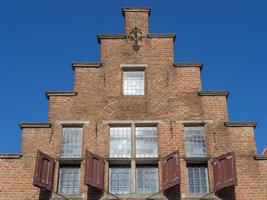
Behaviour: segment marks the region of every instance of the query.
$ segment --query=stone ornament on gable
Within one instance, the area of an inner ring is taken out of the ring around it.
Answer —
[[[139,42],[143,40],[145,37],[143,33],[140,28],[136,27],[135,27],[132,29],[131,30],[127,36],[127,38],[131,40],[133,42],[132,47],[135,52],[138,52],[139,51],[141,47]]]

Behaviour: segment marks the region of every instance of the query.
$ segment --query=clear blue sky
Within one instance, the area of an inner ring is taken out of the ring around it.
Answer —
[[[205,65],[202,75],[203,90],[227,90],[231,92],[228,102],[229,113],[231,121],[255,121],[259,123],[256,132],[257,149],[260,153],[267,144],[267,91],[266,87],[267,79],[267,1],[237,0],[227,0],[221,1],[217,0],[150,0],[144,1],[128,0],[100,0],[96,1],[82,0],[47,0],[43,1],[29,0],[0,0],[0,88],[1,92],[0,105],[1,114],[0,139],[0,152],[20,152],[21,133],[17,123],[24,121],[47,121],[48,102],[44,94],[46,90],[72,90],[73,84],[73,74],[70,63],[74,61],[99,61],[99,46],[96,40],[96,35],[100,33],[123,33],[123,19],[120,8],[130,6],[148,6],[152,8],[152,13],[150,19],[150,32],[156,33],[173,32],[177,34],[175,46],[175,55],[176,61],[203,61]]]

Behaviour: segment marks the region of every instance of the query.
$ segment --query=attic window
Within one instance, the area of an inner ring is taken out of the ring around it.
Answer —
[[[142,70],[126,70],[128,71],[123,71],[123,94],[126,95],[144,95],[144,71]]]
[[[123,76],[123,82],[122,86],[123,90],[123,95],[134,95],[132,96],[144,95],[145,85],[145,70],[147,66],[146,64],[123,64],[121,65]]]

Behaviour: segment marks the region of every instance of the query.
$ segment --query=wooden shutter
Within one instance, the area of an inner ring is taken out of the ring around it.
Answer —
[[[234,152],[230,152],[220,156],[213,159],[213,165],[214,185],[214,190],[217,191],[223,188],[230,187],[228,186],[233,186],[237,184],[236,174],[235,157]]]
[[[33,183],[33,185],[42,189],[44,189],[51,192],[53,189],[53,180],[54,174],[55,162],[53,158],[42,152],[38,150],[37,155],[35,169]]]
[[[87,184],[87,185],[97,189],[99,190],[103,190],[104,188],[104,166],[105,164],[104,159],[97,155],[96,155],[89,151],[87,151],[86,154],[85,174],[85,184]]]
[[[176,185],[180,184],[180,176],[179,157],[179,153],[177,150],[169,155],[163,158],[162,162],[163,178],[163,190],[167,190],[172,187]]]
[[[180,187],[177,187],[175,186],[169,189],[164,191],[163,194],[167,199],[168,200],[181,200],[181,196]]]

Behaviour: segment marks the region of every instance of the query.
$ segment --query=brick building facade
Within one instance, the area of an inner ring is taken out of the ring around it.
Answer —
[[[90,199],[109,198],[118,199],[216,199],[267,200],[267,156],[257,154],[254,136],[255,122],[229,122],[227,106],[228,91],[202,91],[200,76],[203,63],[183,63],[174,61],[174,48],[175,34],[150,34],[148,20],[150,13],[150,8],[125,8],[121,11],[125,19],[125,32],[121,34],[102,34],[97,36],[101,51],[99,62],[73,62],[74,78],[74,91],[46,92],[49,103],[49,121],[44,123],[21,123],[22,137],[22,154],[0,154],[0,200],[7,200]]]

